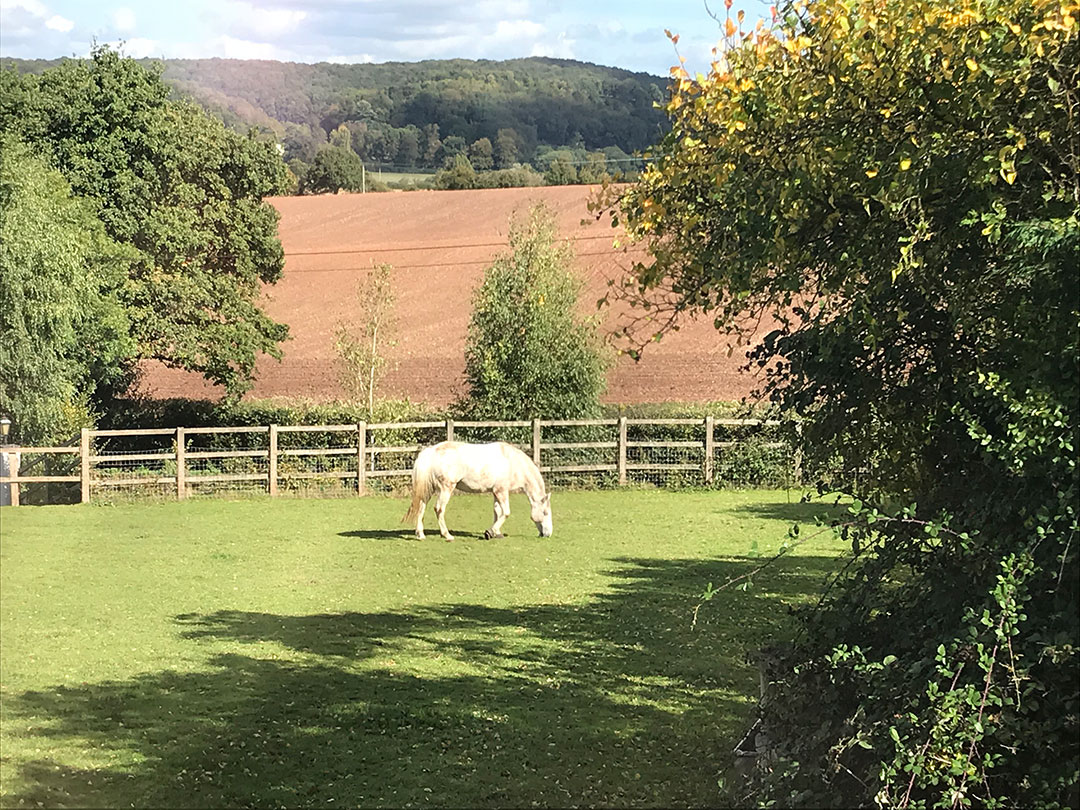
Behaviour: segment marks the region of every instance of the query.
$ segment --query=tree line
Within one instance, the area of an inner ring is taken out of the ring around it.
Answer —
[[[476,172],[502,171],[502,176],[481,181],[487,185],[594,182],[597,177],[631,173],[641,165],[630,158],[664,135],[667,120],[659,106],[666,94],[667,79],[568,60],[531,58],[502,61],[440,60],[372,65],[314,65],[246,60],[164,60],[160,62],[163,78],[176,96],[192,99],[219,117],[231,128],[244,133],[253,128],[278,144],[294,178],[290,189],[297,193],[360,189],[364,184],[361,165],[394,167],[396,171],[437,172],[460,164],[463,157]],[[55,61],[6,59],[2,62],[25,73],[57,66]]]

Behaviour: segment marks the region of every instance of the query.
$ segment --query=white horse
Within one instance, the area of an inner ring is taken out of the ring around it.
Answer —
[[[494,523],[485,533],[485,538],[502,537],[501,526],[510,513],[509,493],[524,492],[531,503],[531,516],[542,538],[552,536],[550,498],[539,470],[530,457],[514,446],[501,442],[474,444],[447,441],[423,449],[416,458],[412,473],[412,503],[402,522],[407,522],[415,518],[417,539],[424,539],[423,518],[427,502],[437,491],[438,495],[435,508],[441,534],[447,541],[454,540],[445,523],[446,506],[455,488],[465,492],[492,492],[494,499]]]

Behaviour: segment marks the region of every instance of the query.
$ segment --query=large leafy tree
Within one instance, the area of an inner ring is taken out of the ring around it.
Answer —
[[[594,414],[605,383],[607,357],[594,322],[583,317],[577,308],[581,283],[571,269],[572,254],[568,243],[559,242],[553,214],[540,204],[531,209],[528,217],[511,224],[509,252],[496,258],[475,294],[466,345],[465,370],[468,393],[462,407],[468,414],[492,419],[573,418]]]
[[[786,804],[924,806],[1076,804],[1078,772],[1078,574],[1076,431],[1080,406],[1080,222],[1080,56],[1077,3],[1040,0],[820,0],[782,5],[773,26],[743,31],[741,15],[725,20],[729,48],[705,77],[675,71],[668,111],[674,127],[639,184],[621,199],[620,218],[651,247],[623,294],[675,317],[682,311],[711,312],[719,327],[738,332],[744,315],[771,315],[778,324],[751,357],[766,368],[772,397],[806,419],[807,448],[822,469],[836,456],[863,475],[840,486],[856,498],[843,531],[852,539],[854,559],[779,665],[763,717],[775,743],[770,797]]]
[[[135,347],[128,335],[128,321],[115,293],[135,253],[110,240],[89,204],[72,196],[64,178],[24,144],[9,135],[0,138],[3,160],[0,167],[0,299],[0,412],[13,419],[18,439],[24,443],[49,442],[65,439],[90,422],[92,404],[99,394],[124,387]]]
[[[336,192],[341,190],[352,191],[361,191],[364,181],[364,166],[362,160],[349,148],[337,145],[323,147],[318,151],[304,178],[302,191],[309,193]]]
[[[285,188],[285,168],[271,145],[235,133],[194,105],[173,101],[159,74],[104,48],[97,48],[89,61],[69,60],[37,76],[0,71],[0,130],[11,132],[50,156],[77,196],[87,199],[111,238],[136,249],[137,256],[116,292],[126,309],[141,356],[198,372],[237,395],[249,385],[258,353],[279,354],[278,345],[287,335],[287,327],[270,320],[257,304],[262,284],[274,283],[281,275],[285,258],[276,234],[277,212],[262,199]]]

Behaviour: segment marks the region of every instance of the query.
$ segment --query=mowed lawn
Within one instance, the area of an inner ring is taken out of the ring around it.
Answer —
[[[797,492],[556,492],[553,538],[537,538],[524,496],[513,496],[506,539],[482,540],[492,515],[489,496],[454,496],[447,519],[457,541],[415,540],[399,522],[407,504],[400,499],[191,501],[183,503],[5,508],[0,516],[2,759],[0,802],[3,807],[446,806],[699,806],[719,802],[717,783],[750,715],[759,682],[747,654],[792,632],[788,606],[808,601],[842,553],[828,532],[758,574],[750,590],[728,589],[702,607],[695,628],[691,616],[703,588],[753,570],[783,542],[793,519],[808,519],[821,508],[800,505]]]

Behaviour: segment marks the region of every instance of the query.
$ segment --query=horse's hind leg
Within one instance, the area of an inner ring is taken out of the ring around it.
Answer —
[[[453,536],[450,534],[445,522],[445,512],[447,504],[453,492],[453,487],[449,488],[441,488],[439,492],[435,507],[441,534],[447,541],[454,540]]]
[[[425,539],[425,535],[423,525],[423,518],[426,508],[426,501],[421,500],[418,508],[416,520],[416,537],[421,540]]]
[[[494,523],[485,533],[485,538],[489,538],[502,537],[501,527],[507,517],[510,513],[508,491],[493,491],[494,503]]]

